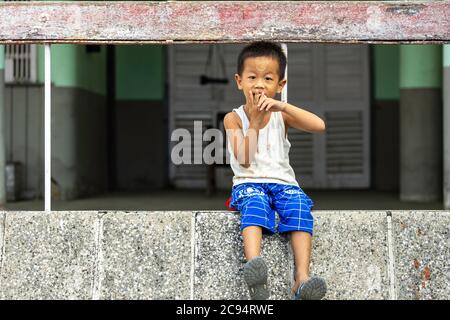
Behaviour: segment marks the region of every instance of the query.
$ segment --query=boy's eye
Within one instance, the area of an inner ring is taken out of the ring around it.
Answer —
[[[266,77],[266,80],[272,80],[272,78],[268,77]]]
[[[247,78],[253,79],[256,77],[254,76],[250,76]]]

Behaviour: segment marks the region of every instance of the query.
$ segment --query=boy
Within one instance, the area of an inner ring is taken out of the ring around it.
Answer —
[[[234,174],[230,206],[241,212],[241,228],[244,245],[244,252],[247,262],[244,267],[244,278],[248,286],[251,299],[267,299],[270,295],[267,285],[267,267],[260,253],[262,232],[275,233],[275,210],[280,217],[278,232],[289,232],[295,265],[295,281],[292,291],[295,299],[320,299],[326,294],[326,284],[321,278],[309,276],[309,270],[313,224],[311,209],[313,202],[298,185],[288,155],[290,144],[287,138],[288,126],[308,132],[321,132],[325,130],[324,121],[314,114],[289,104],[274,99],[275,95],[281,92],[286,82],[285,77],[286,57],[277,43],[258,41],[246,46],[238,56],[238,73],[234,75],[238,88],[243,91],[247,103],[229,113],[224,117],[224,125],[228,136],[227,146],[230,153],[230,164]]]

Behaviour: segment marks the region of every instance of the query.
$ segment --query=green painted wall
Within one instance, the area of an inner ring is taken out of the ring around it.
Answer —
[[[442,85],[442,45],[401,45],[400,50],[400,88],[440,88]]]
[[[87,53],[84,45],[69,45],[53,45],[51,50],[52,56],[51,62],[52,64],[52,82],[55,86],[66,87],[75,87],[84,89],[102,95],[106,95],[106,48],[103,46],[100,47],[100,52],[95,52]],[[38,82],[44,82],[44,46],[39,44],[37,53],[38,65]]]
[[[5,50],[3,45],[0,45],[0,69],[4,69],[4,50]]]
[[[118,100],[162,100],[164,96],[164,47],[159,45],[123,45],[116,47],[116,95]],[[85,45],[52,45],[52,81],[56,86],[67,87],[79,87],[102,95],[106,95],[106,48],[102,46],[100,52],[87,53]],[[38,45],[38,82],[44,83],[44,45]]]
[[[162,100],[164,97],[164,84],[165,80],[164,61],[164,48],[160,45],[124,45],[116,47],[116,94],[117,100]]]
[[[52,66],[52,82],[55,86],[66,87],[75,87],[84,89],[102,95],[106,95],[106,48],[102,46],[100,52],[86,53],[86,46],[82,45],[52,45],[52,58],[51,62]],[[44,83],[44,45],[38,45],[37,60],[37,76],[38,82]],[[51,0],[43,0],[46,1],[53,1]],[[61,0],[64,1],[71,1],[69,0]]]
[[[446,67],[450,67],[450,45],[443,45],[443,66]]]
[[[399,45],[374,45],[373,55],[373,70],[374,74],[373,76],[374,96],[376,100],[400,100],[399,75]]]

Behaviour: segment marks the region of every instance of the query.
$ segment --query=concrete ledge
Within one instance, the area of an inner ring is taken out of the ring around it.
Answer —
[[[75,212],[0,212],[0,299],[249,299],[242,275],[244,257],[237,213],[212,211],[202,212],[105,212],[91,211]],[[450,247],[449,238],[450,212],[440,211],[421,212],[387,211],[315,211],[315,229],[311,273],[323,276],[327,281],[329,288],[326,299],[450,299]],[[269,282],[272,294],[270,299],[290,299],[289,291],[293,280],[293,259],[288,237],[283,234],[263,237],[263,253],[270,267]]]
[[[194,299],[248,299],[248,291],[242,276],[243,266],[246,260],[244,256],[242,238],[239,231],[239,217],[238,213],[222,212],[198,212],[195,218],[195,262],[194,285]],[[287,238],[279,235],[263,237],[262,254],[266,259],[269,270],[269,282],[272,293],[271,299],[288,299],[291,272],[289,248]]]
[[[398,299],[444,299],[448,300],[450,297],[450,214],[433,211],[422,212],[416,211],[406,212],[394,211],[392,214],[392,221],[394,233],[396,279]]]
[[[154,212],[139,212],[127,213],[119,212],[105,214],[102,219],[102,229],[99,235],[100,239],[100,248],[98,264],[98,283],[94,293],[94,298],[107,299],[190,299],[191,259],[191,213],[185,212],[166,212],[162,213]]]
[[[95,212],[55,212],[51,214],[18,212],[8,213],[4,214],[3,245],[3,251],[1,264],[0,299],[88,299],[92,297],[92,288],[97,247],[96,243],[98,216]]]
[[[311,273],[320,275],[326,279],[329,289],[326,299],[389,299],[389,293],[387,223],[385,212],[365,211],[339,211],[337,212],[322,212],[315,215],[315,235],[313,239],[313,245],[311,267]]]

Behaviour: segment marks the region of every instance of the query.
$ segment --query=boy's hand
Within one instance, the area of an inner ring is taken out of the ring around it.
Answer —
[[[273,112],[284,111],[285,109],[286,104],[284,102],[273,99],[268,97],[263,93],[257,104],[258,109],[262,111],[269,111]]]
[[[265,113],[258,108],[258,104],[262,97],[262,94],[254,94],[251,90],[249,93],[250,107],[251,105],[249,112],[249,119],[251,122],[255,122],[259,125],[263,123]]]

